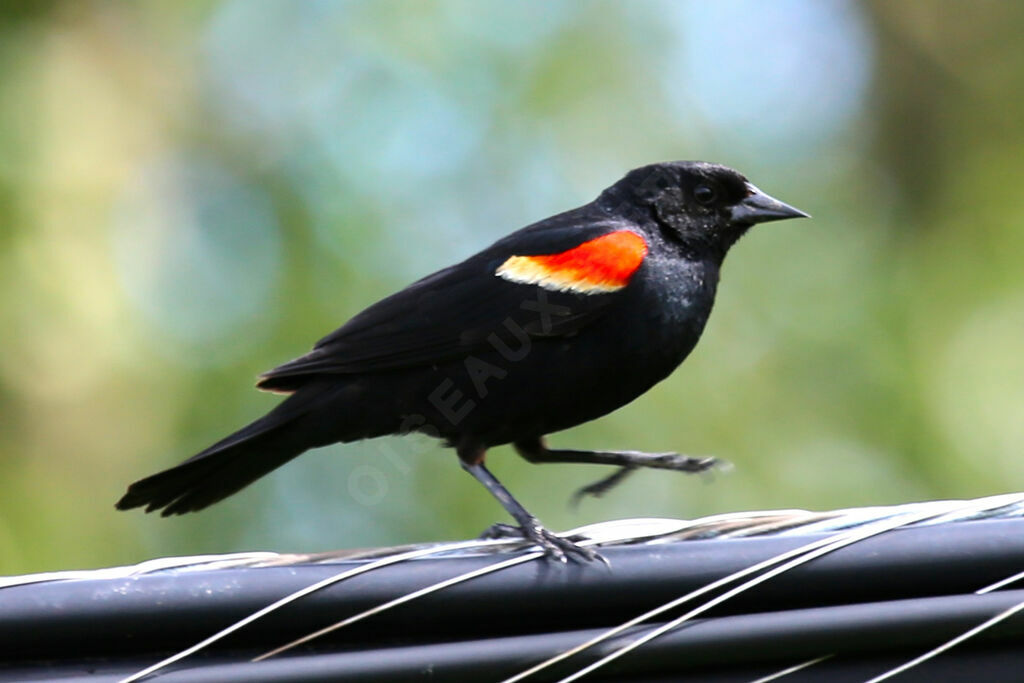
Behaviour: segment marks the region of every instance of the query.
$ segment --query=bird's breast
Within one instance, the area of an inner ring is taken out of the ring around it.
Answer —
[[[663,258],[650,260],[638,283],[635,300],[630,304],[639,310],[637,319],[643,321],[633,332],[637,346],[670,363],[672,369],[686,357],[700,338],[713,306],[718,280],[718,267],[713,263]]]

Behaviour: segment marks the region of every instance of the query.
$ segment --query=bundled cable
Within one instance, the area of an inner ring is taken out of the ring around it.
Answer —
[[[511,540],[487,540],[314,555],[259,553],[159,560],[132,567],[0,579],[0,680],[137,680],[160,677],[175,681],[417,680],[504,681],[636,680],[717,681],[1019,680],[1024,660],[1019,644],[1024,628],[1024,589],[1015,583],[1024,569],[1024,493],[967,501],[945,501],[825,512],[783,511],[724,515],[692,521],[656,519],[607,522],[569,532],[581,546],[598,546],[609,564],[549,561],[538,551]]]

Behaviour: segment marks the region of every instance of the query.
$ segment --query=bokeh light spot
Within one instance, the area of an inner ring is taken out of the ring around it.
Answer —
[[[688,2],[667,4],[666,17],[678,40],[677,48],[667,53],[675,68],[664,68],[662,81],[668,97],[685,119],[693,116],[694,107],[721,136],[781,152],[812,154],[818,145],[843,130],[860,110],[871,78],[873,45],[859,6],[844,0],[787,0],[769,3],[749,0],[725,2]]]
[[[280,265],[280,244],[279,229],[270,202],[262,193],[207,159],[177,155],[148,165],[125,189],[114,210],[112,235],[118,274],[128,295],[152,324],[174,340],[191,344],[205,344],[219,340],[237,330],[242,323],[259,314],[278,277]]]

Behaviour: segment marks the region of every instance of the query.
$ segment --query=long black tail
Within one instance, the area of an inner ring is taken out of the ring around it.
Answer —
[[[344,418],[336,412],[344,409],[343,386],[306,386],[286,399],[268,414],[178,465],[133,483],[115,506],[122,511],[146,505],[146,513],[162,509],[163,517],[200,510],[229,496],[311,448],[342,440],[337,426]]]

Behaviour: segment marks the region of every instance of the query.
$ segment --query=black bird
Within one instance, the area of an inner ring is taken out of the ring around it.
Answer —
[[[808,215],[765,194],[731,168],[703,162],[671,162],[636,168],[587,204],[516,231],[464,261],[427,276],[364,310],[316,344],[311,352],[261,375],[258,388],[290,395],[266,415],[182,463],[132,484],[117,506],[120,510],[141,507],[167,515],[197,511],[221,500],[311,448],[396,433],[421,432],[441,439],[456,451],[462,467],[485,485],[517,522],[521,534],[563,562],[567,552],[590,559],[596,554],[546,530],[484,466],[486,449],[509,442],[530,463],[572,462],[617,465],[623,469],[587,490],[597,494],[640,466],[696,472],[709,466],[713,460],[626,451],[548,450],[543,436],[592,420],[627,404],[670,374],[695,347],[711,311],[723,260],[729,248],[755,223]]]

